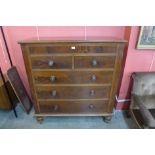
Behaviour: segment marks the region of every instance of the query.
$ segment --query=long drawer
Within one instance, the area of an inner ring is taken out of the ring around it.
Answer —
[[[109,101],[101,100],[96,101],[88,100],[86,101],[49,101],[39,102],[40,110],[41,113],[45,113],[58,114],[104,114],[102,113],[107,112],[108,102]]]
[[[108,86],[37,86],[36,88],[38,99],[90,99],[103,98],[109,98],[110,88],[112,87]]]
[[[57,54],[74,53],[112,53],[116,52],[116,44],[107,43],[100,45],[102,44],[95,45],[91,45],[87,43],[77,44],[71,43],[73,44],[67,45],[44,45],[40,46],[42,45],[33,46],[29,47],[30,54]]]
[[[34,71],[33,73],[36,85],[37,84],[102,84],[111,83],[112,79],[113,71]]]

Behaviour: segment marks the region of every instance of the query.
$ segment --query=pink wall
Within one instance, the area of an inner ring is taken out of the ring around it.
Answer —
[[[153,60],[155,55],[155,51],[145,50],[137,50],[135,49],[137,38],[139,27],[132,27],[110,26],[75,26],[49,26],[51,27],[42,26],[38,27],[34,26],[25,27],[21,26],[20,27],[16,26],[5,26],[4,29],[9,48],[14,65],[16,66],[24,83],[24,84],[29,92],[29,87],[22,56],[22,53],[20,47],[17,43],[20,40],[32,38],[36,37],[40,38],[41,37],[70,37],[79,36],[84,38],[84,40],[88,36],[111,36],[123,39],[125,38],[125,39],[129,40],[129,45],[127,50],[127,54],[125,67],[121,85],[119,95],[119,99],[123,99],[126,98],[128,89],[129,88],[130,76],[132,72],[137,71],[154,71],[155,69],[155,63]],[[0,45],[0,64],[4,72],[5,73],[9,66],[8,60],[6,61],[4,58],[8,59],[6,53],[5,47],[3,53]],[[117,107],[118,109],[122,108],[126,108],[128,106],[127,102],[122,104],[118,104]],[[0,35],[0,40],[1,38],[1,33]]]
[[[10,63],[8,59],[8,56],[7,55],[5,46],[4,41],[2,37],[2,35],[0,32],[0,66],[2,70],[2,72],[4,72],[5,73],[8,68],[9,70],[10,64]]]

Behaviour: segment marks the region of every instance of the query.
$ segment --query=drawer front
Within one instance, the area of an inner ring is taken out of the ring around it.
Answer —
[[[110,88],[111,87],[105,86],[41,86],[37,87],[37,93],[38,99],[87,99],[104,98],[109,98]]]
[[[88,100],[86,101],[49,101],[39,102],[40,109],[41,113],[45,113],[58,114],[101,114],[107,112],[108,102],[103,100],[95,101]]]
[[[34,69],[68,69],[72,68],[72,57],[70,56],[34,56],[36,57],[31,57],[32,67]]]
[[[102,84],[111,83],[112,79],[113,72],[111,71],[47,71],[49,72],[41,71],[43,72],[34,71],[33,76],[34,74],[35,83],[38,84]]]
[[[104,68],[102,69],[110,68],[114,68],[115,60],[115,56],[75,56],[75,58],[74,62],[75,68],[79,69],[86,68]]]
[[[78,50],[78,46],[73,46],[75,45],[69,46],[65,46],[61,45],[53,46],[55,45],[51,46],[46,45],[48,46],[41,46],[37,45],[39,46],[29,47],[30,54],[55,54],[72,53]]]
[[[110,46],[106,45],[102,46],[91,46],[87,45],[89,46],[81,46],[77,52],[82,53],[115,53],[116,51],[116,46]]]

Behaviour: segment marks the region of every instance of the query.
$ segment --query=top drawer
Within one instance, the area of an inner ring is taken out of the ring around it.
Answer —
[[[92,43],[94,44],[90,43],[81,43],[77,44],[70,44],[66,45],[62,44],[58,45],[60,44],[55,45],[53,44],[45,45],[47,44],[43,45],[34,45],[29,47],[30,54],[56,54],[73,53],[115,53],[116,51],[116,47],[118,47],[114,44],[106,43],[107,44],[103,43],[102,44]]]

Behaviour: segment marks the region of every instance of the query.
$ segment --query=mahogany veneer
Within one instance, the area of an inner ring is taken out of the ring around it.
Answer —
[[[20,43],[22,50],[26,69],[31,89],[35,110],[35,114],[38,121],[42,121],[44,116],[106,116],[107,120],[110,120],[112,112],[114,106],[115,96],[120,76],[121,67],[122,65],[123,53],[126,41],[120,40],[105,40],[101,39],[87,40],[55,40],[33,40],[21,41]]]

